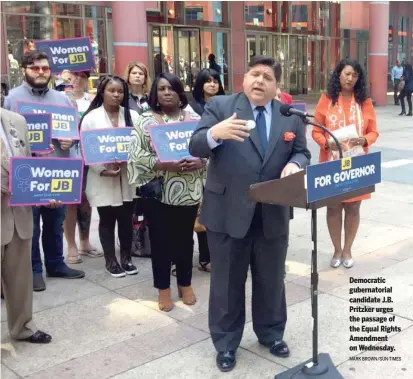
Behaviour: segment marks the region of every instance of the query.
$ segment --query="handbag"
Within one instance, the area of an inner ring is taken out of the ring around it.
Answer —
[[[398,85],[398,91],[400,92],[404,89],[405,85],[405,81],[404,80],[400,80],[399,84]]]
[[[136,191],[136,195],[143,198],[148,199],[153,199],[160,200],[162,196],[163,184],[163,178],[161,177],[156,177],[143,186],[139,187],[137,187]]]
[[[151,257],[151,249],[149,235],[149,231],[147,222],[145,219],[141,220],[135,215],[132,220],[133,232],[132,238],[132,242],[131,255],[135,257]]]

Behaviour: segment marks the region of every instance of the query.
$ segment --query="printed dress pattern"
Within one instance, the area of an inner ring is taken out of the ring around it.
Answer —
[[[128,163],[128,172],[129,184],[133,186],[140,187],[148,183],[156,177],[163,177],[163,188],[161,202],[171,205],[188,206],[198,204],[201,202],[203,190],[203,181],[206,173],[205,168],[196,171],[179,173],[164,171],[158,171],[154,169],[155,164],[157,160],[157,156],[149,135],[148,130],[151,126],[159,124],[151,112],[144,112],[141,116],[131,135],[130,149]],[[191,121],[199,120],[199,116],[191,111],[190,116]]]

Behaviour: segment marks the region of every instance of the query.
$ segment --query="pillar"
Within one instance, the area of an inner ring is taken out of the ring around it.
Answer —
[[[1,64],[1,76],[6,76],[8,73],[8,48],[5,36],[5,29],[6,25],[4,24],[0,24],[1,36],[0,60]],[[1,16],[3,16],[3,5],[1,2]]]
[[[233,84],[232,91],[234,93],[243,91],[243,81],[246,68],[245,66],[246,58],[245,24],[244,17],[244,1],[236,1],[228,3],[231,8],[229,16],[230,17],[231,33],[232,74],[232,80]]]
[[[145,2],[141,2],[135,1],[131,2],[127,1],[112,1],[113,38],[115,61],[115,73],[120,76],[123,76],[125,68],[129,62],[136,60],[148,65],[148,42]],[[111,56],[108,60],[111,61]]]
[[[389,1],[374,1],[369,3],[369,85],[371,89],[371,96],[376,101],[376,105],[381,106],[387,105],[387,94],[388,42],[389,3]]]

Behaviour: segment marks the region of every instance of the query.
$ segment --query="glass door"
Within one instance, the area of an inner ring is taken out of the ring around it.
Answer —
[[[175,50],[175,65],[176,69],[175,72],[182,82],[186,92],[190,92],[192,90],[198,74],[202,68],[201,63],[200,34],[198,29],[178,28],[174,30]]]
[[[304,94],[308,93],[307,72],[308,57],[307,52],[307,37],[295,36],[289,36],[289,74],[290,72],[289,81],[290,85],[289,88],[292,95]]]
[[[281,63],[282,72],[281,79],[279,84],[280,88],[284,90],[289,91],[289,66],[288,61],[289,63],[288,36],[286,35],[274,35],[274,56],[277,62]]]
[[[247,63],[250,62],[251,57],[260,55],[263,56],[271,55],[271,46],[270,37],[267,35],[251,34],[247,34],[246,38],[247,48]]]

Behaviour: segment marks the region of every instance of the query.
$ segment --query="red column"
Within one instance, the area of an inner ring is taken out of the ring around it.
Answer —
[[[113,38],[114,42],[115,68],[116,74],[122,76],[126,66],[131,61],[136,60],[148,65],[147,23],[146,18],[145,2],[140,2],[112,1]]]
[[[376,105],[383,106],[387,104],[387,77],[388,55],[388,33],[389,11],[389,1],[376,1],[370,2],[369,9],[369,80],[371,87],[371,97],[376,100]]]
[[[245,48],[246,50],[245,33],[244,10],[244,1],[235,1],[230,3],[229,6],[231,7],[230,11],[231,37],[232,70],[233,84],[233,93],[240,92],[243,90],[243,80],[245,72],[245,67],[246,55]]]
[[[2,24],[0,27],[1,31],[1,47],[0,51],[1,55],[0,54],[1,68],[1,75],[7,75],[8,73],[8,47],[6,42],[5,35],[4,31],[5,25]],[[1,10],[3,13],[3,4],[1,4]]]

